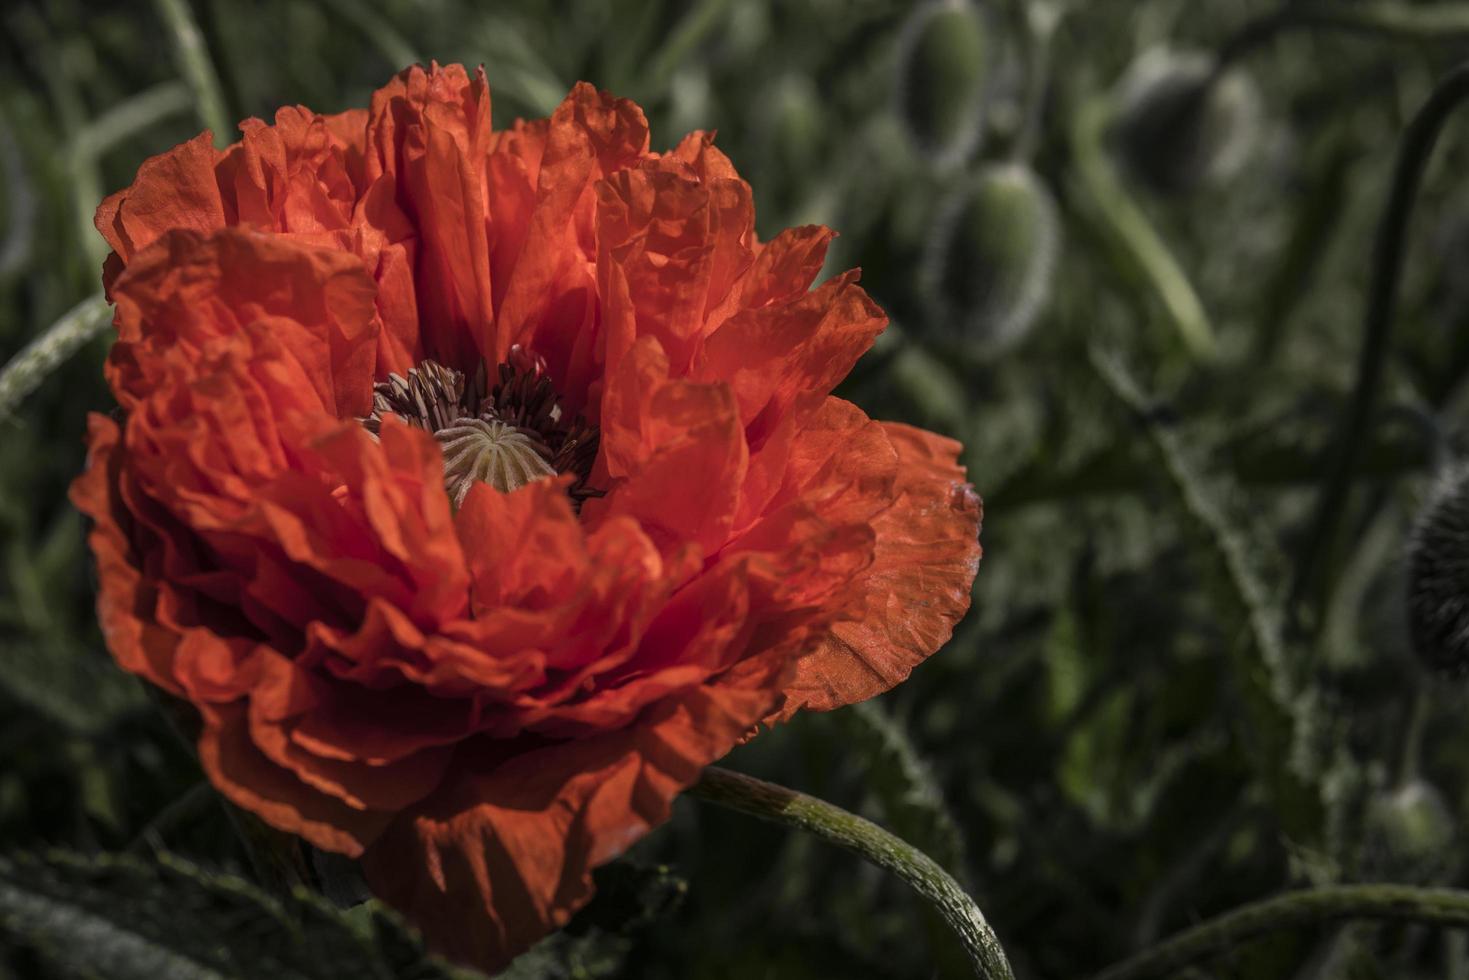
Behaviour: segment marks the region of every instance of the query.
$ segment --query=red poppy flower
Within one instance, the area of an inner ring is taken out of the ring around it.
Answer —
[[[672,798],[760,723],[848,704],[888,689],[944,642],[966,607],[978,560],[979,502],[956,463],[957,443],[910,427],[874,421],[830,393],[886,323],[850,272],[812,288],[832,232],[808,226],[757,241],[749,188],[704,133],[653,154],[639,107],[579,84],[550,118],[493,131],[483,73],[411,67],[373,96],[370,110],[323,117],[297,107],[242,124],[243,140],[221,152],[203,135],[143,164],[134,185],[103,202],[96,223],[115,251],[104,271],[119,331],[106,369],[123,421],[92,416],[89,465],[71,495],[92,520],[105,638],[118,663],[199,709],[199,756],[210,779],[231,801],[320,848],[359,858],[373,891],[409,916],[447,956],[494,967],[566,919],[591,893],[590,873],[667,817]]]

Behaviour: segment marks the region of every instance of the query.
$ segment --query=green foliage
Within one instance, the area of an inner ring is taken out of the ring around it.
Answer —
[[[559,0],[486,4],[457,0],[180,0],[135,6],[83,0],[15,0],[0,8],[0,361],[3,365],[97,292],[104,248],[89,221],[100,196],[129,182],[142,160],[196,134],[202,115],[265,116],[296,102],[327,113],[359,105],[410,57],[486,65],[497,123],[547,113],[580,77],[641,102],[659,149],[693,128],[710,129],[754,189],[761,238],[806,221],[838,229],[828,271],[854,267],[895,323],[841,391],[875,417],[925,425],[962,439],[971,478],[986,501],[985,552],[970,614],[949,644],[878,705],[796,721],[740,747],[728,765],[833,801],[899,831],[969,883],[1023,977],[1081,977],[1202,918],[1289,887],[1384,879],[1469,885],[1459,828],[1469,816],[1469,751],[1462,681],[1422,675],[1409,638],[1409,537],[1437,475],[1469,452],[1469,295],[1460,272],[1469,240],[1469,128],[1449,128],[1418,202],[1378,400],[1345,487],[1344,546],[1295,602],[1289,592],[1353,380],[1373,238],[1401,130],[1462,49],[1469,6],[1456,0],[1218,4],[864,0]],[[343,915],[307,896],[267,900],[249,884],[249,858],[190,755],[136,683],[110,663],[96,623],[84,525],[63,497],[82,462],[86,412],[113,409],[100,373],[107,340],[78,331],[44,357],[0,433],[0,845],[29,852],[0,864],[0,923],[14,976],[178,975],[439,975],[407,933],[370,905]],[[512,968],[513,977],[926,977],[955,968],[946,937],[901,883],[789,831],[687,801],[623,863],[599,873],[600,899]],[[1463,942],[1431,928],[1300,928],[1231,949],[1210,975],[1261,978],[1449,976],[1467,960]],[[1231,56],[1223,85],[1207,84],[1221,51]]]
[[[0,858],[0,951],[9,967],[28,976],[109,980],[202,980],[238,976],[309,980],[351,976],[379,980],[450,980],[472,976],[433,961],[393,915],[380,908],[362,908],[347,916],[310,894],[298,894],[282,905],[239,878],[206,872],[166,853],[151,862],[116,856],[88,858],[65,852]]]

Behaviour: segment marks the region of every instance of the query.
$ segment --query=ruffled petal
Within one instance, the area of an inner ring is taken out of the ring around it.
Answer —
[[[760,445],[802,394],[828,394],[848,372],[885,326],[888,318],[856,283],[856,272],[837,277],[811,292],[798,292],[792,299],[776,293],[765,305],[746,308],[732,315],[710,336],[693,376],[699,380],[723,379],[732,387],[752,447]],[[807,254],[795,243],[791,243],[797,254]],[[821,235],[812,240],[824,249]],[[765,299],[761,289],[750,295]]]
[[[130,540],[132,517],[117,494],[123,465],[117,424],[95,412],[88,417],[88,457],[85,471],[71,484],[70,499],[77,508],[94,522],[87,540],[96,561],[99,580],[98,615],[106,645],[121,666],[173,694],[183,693],[172,670],[178,643],[177,636],[153,622],[152,610],[157,594],[144,580]]]
[[[905,680],[913,668],[945,643],[969,606],[971,586],[982,554],[978,539],[983,506],[957,461],[961,446],[952,440],[900,424],[882,423],[899,460],[898,496],[893,506],[872,521],[877,543],[873,561],[860,580],[866,596],[857,616],[834,626],[827,641],[797,664],[795,677],[786,689],[787,701],[771,720],[788,720],[798,709],[829,710],[870,698]]]
[[[319,848],[353,857],[360,856],[392,821],[393,814],[355,808],[335,797],[310,788],[288,770],[270,761],[251,739],[245,703],[237,702],[226,705],[200,705],[204,725],[198,743],[200,763],[212,783],[233,803],[257,815],[276,829],[298,835]]]
[[[108,378],[125,409],[163,383],[167,362],[184,365],[201,361],[206,352],[254,323],[267,324],[271,333],[302,364],[323,404],[340,417],[363,415],[369,410],[378,325],[374,307],[374,283],[356,256],[335,249],[309,246],[278,237],[229,227],[210,234],[172,229],[135,257],[113,286],[119,341],[109,358]]]
[[[224,154],[213,148],[212,135],[206,131],[193,139],[143,163],[132,186],[107,197],[99,207],[94,220],[95,226],[125,265],[140,251],[171,230],[185,229],[209,233],[227,224],[226,208],[214,170]]]
[[[367,878],[375,893],[406,913],[444,955],[495,971],[549,930],[560,926],[592,895],[591,869],[615,857],[667,817],[673,796],[695,780],[703,766],[725,754],[768,709],[770,685],[780,666],[768,658],[721,685],[694,689],[659,706],[632,727],[577,741],[525,747],[464,745],[456,778],[419,806],[403,814],[362,859]]]
[[[531,347],[544,357],[574,412],[586,409],[585,392],[594,379],[597,330],[594,218],[595,182],[637,163],[648,151],[648,127],[640,107],[579,82],[552,115],[542,137],[539,130],[521,131],[497,148],[496,159],[511,151],[526,174],[535,169],[534,199],[527,212],[523,195],[511,199],[517,214],[523,215],[523,226],[504,221],[496,230],[496,268],[509,268],[508,283],[498,313],[493,360],[502,360],[512,343]]]
[[[482,68],[471,78],[461,65],[416,67],[403,70],[392,83],[375,93],[369,115],[367,138],[371,155],[366,172],[370,180],[386,174],[394,180],[398,204],[417,228],[416,283],[420,322],[427,328],[421,339],[424,354],[448,364],[467,364],[482,353],[494,362],[491,332],[494,316],[490,277],[488,222],[492,220],[485,184],[485,161],[491,140],[490,95]]]
[[[603,462],[613,486],[605,501],[589,501],[583,511],[593,523],[605,516],[625,515],[638,521],[668,555],[689,542],[711,555],[728,541],[748,461],[748,452],[733,396],[727,385],[670,378],[669,362],[655,339],[641,337],[623,361],[618,376],[610,380],[602,424]]]

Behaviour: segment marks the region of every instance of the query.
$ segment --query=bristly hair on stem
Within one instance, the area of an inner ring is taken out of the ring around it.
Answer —
[[[1350,487],[1352,475],[1376,404],[1406,255],[1407,229],[1419,189],[1437,141],[1450,115],[1469,95],[1469,63],[1460,64],[1442,79],[1407,128],[1400,145],[1390,191],[1378,225],[1373,252],[1371,278],[1356,373],[1350,402],[1337,431],[1331,461],[1321,481],[1311,522],[1300,552],[1287,607],[1298,612],[1300,603],[1317,583],[1318,568],[1327,567]]]
[[[925,853],[873,823],[823,800],[745,775],[716,767],[708,767],[688,794],[765,820],[801,829],[848,850],[902,878],[940,913],[968,952],[977,977],[983,980],[1014,980],[1004,949],[975,902],[941,866]]]
[[[1096,975],[1092,980],[1141,980],[1146,977],[1162,977],[1272,931],[1328,922],[1361,919],[1412,922],[1454,927],[1469,926],[1469,890],[1384,884],[1352,884],[1303,889],[1247,904],[1190,928]]]

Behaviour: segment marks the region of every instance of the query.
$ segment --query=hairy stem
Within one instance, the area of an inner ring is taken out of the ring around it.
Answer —
[[[203,125],[211,131],[216,145],[228,144],[233,132],[225,106],[218,76],[187,0],[155,0],[155,7],[168,32],[178,67],[192,91],[197,112]]]
[[[1405,257],[1407,230],[1416,197],[1437,140],[1450,114],[1469,94],[1469,62],[1456,67],[1441,81],[1409,125],[1400,146],[1389,196],[1379,221],[1372,259],[1372,271],[1354,388],[1336,436],[1333,457],[1321,481],[1310,527],[1300,554],[1291,591],[1291,605],[1306,597],[1319,567],[1329,564],[1329,555],[1351,484],[1351,476],[1367,433],[1383,371],[1389,336],[1394,318]]]
[[[54,370],[85,344],[107,327],[111,318],[111,308],[102,295],[98,294],[83,301],[61,316],[53,325],[14,356],[0,371],[0,419],[6,418]]]
[[[375,5],[358,0],[325,0],[325,5],[344,20],[358,29],[361,33],[391,65],[394,71],[400,70],[421,61],[415,47],[400,34],[390,21],[375,9]]]
[[[709,767],[688,791],[691,795],[762,819],[807,831],[901,877],[942,915],[968,951],[977,976],[989,980],[1013,980],[1013,975],[1002,947],[978,907],[948,873],[923,852],[866,819],[808,795],[721,768]]]
[[[1451,41],[1461,39],[1469,30],[1469,4],[1447,3],[1411,4],[1367,1],[1348,4],[1314,1],[1294,4],[1246,23],[1228,39],[1219,51],[1219,60],[1224,64],[1232,63],[1286,32],[1298,29],[1322,29],[1419,41]]]
[[[1321,887],[1290,892],[1240,907],[1186,930],[1096,975],[1092,980],[1138,980],[1145,977],[1163,976],[1272,931],[1346,920],[1391,920],[1460,927],[1469,926],[1469,891],[1444,888],[1428,888],[1387,884],[1352,884]]]
[[[1128,274],[1152,291],[1179,336],[1184,348],[1195,360],[1208,361],[1216,356],[1216,343],[1212,326],[1202,303],[1187,276],[1139,205],[1130,196],[1107,158],[1104,148],[1104,137],[1111,111],[1109,100],[1093,96],[1077,109],[1071,125],[1071,142],[1075,160],[1078,197],[1090,203],[1097,229],[1113,243]]]

